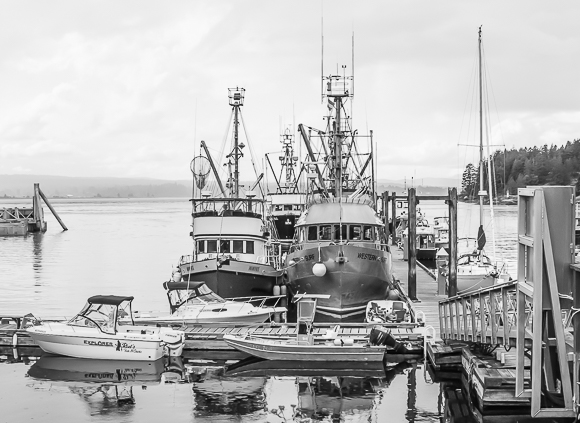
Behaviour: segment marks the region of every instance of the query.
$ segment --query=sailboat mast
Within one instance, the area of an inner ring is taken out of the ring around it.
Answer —
[[[479,61],[479,114],[480,126],[479,130],[480,140],[479,152],[480,150],[479,165],[479,181],[480,183],[478,195],[479,195],[480,213],[480,225],[483,225],[483,219],[484,189],[484,176],[483,169],[484,165],[483,158],[483,131],[482,108],[482,68],[481,45],[481,25],[479,28],[478,49]]]

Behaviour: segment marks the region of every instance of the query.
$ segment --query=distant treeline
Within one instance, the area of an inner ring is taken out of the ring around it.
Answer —
[[[535,147],[497,151],[491,156],[492,176],[494,187],[493,196],[517,195],[517,189],[531,185],[574,185],[578,191],[580,187],[580,138],[561,147],[555,145],[549,146]],[[479,190],[479,167],[469,163],[463,173],[461,191],[461,197],[476,197]],[[488,184],[487,164],[484,164],[484,188],[489,191]]]

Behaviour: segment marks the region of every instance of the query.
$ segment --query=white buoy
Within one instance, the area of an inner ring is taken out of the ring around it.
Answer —
[[[174,282],[178,282],[181,281],[182,274],[181,273],[179,268],[176,268],[173,273],[172,275],[172,279]]]
[[[318,277],[321,277],[325,275],[326,271],[327,270],[325,265],[323,263],[319,262],[317,263],[315,263],[312,269],[314,275]]]
[[[274,285],[273,290],[273,295],[275,296],[279,296],[280,294],[280,285]]]

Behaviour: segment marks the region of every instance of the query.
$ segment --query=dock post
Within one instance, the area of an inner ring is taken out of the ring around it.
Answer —
[[[40,189],[40,188],[36,186],[39,184],[35,184],[35,188],[38,188],[38,192],[42,198],[45,203],[49,208],[65,232],[66,231],[69,230],[68,229],[60,218],[57,213],[51,205],[46,197]]]
[[[417,280],[416,275],[416,192],[415,188],[410,188],[408,192],[408,235],[407,239],[408,243],[408,294],[410,299],[417,300],[417,289],[416,284]]]
[[[34,223],[35,231],[42,231],[46,230],[44,222],[44,216],[40,201],[40,189],[38,183],[34,183],[33,205],[33,209]]]
[[[449,213],[449,240],[450,238],[449,247],[449,263],[448,280],[449,284],[448,291],[448,296],[453,296],[457,295],[457,189],[454,187],[448,189],[449,197],[448,201]]]
[[[397,237],[396,228],[396,192],[393,192],[391,196],[391,208],[392,214],[391,212],[393,225],[392,244],[394,246],[396,246],[398,241]]]
[[[385,191],[382,196],[382,206],[383,210],[384,224],[386,240],[387,246],[388,244],[388,240],[391,233],[389,226],[389,212],[388,207],[389,195],[389,191]]]

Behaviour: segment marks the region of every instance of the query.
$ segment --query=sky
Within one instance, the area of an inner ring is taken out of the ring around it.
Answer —
[[[265,153],[280,151],[280,133],[301,123],[323,130],[325,105],[321,99],[321,64],[323,55],[325,76],[345,64],[349,73],[352,61],[352,37],[354,32],[355,90],[352,113],[354,127],[365,133],[372,129],[376,147],[376,166],[378,179],[458,178],[468,162],[477,162],[477,148],[462,145],[477,145],[477,109],[473,98],[478,44],[478,29],[481,24],[489,109],[490,144],[502,149],[567,143],[580,138],[580,32],[577,25],[580,15],[580,1],[549,2],[532,0],[496,1],[396,1],[264,0],[128,1],[56,0],[0,1],[0,174],[24,174],[74,176],[141,177],[172,180],[191,180],[190,161],[199,151],[199,141],[204,140],[216,156],[224,139],[231,112],[228,102],[228,88],[243,87],[247,91],[242,115],[252,148],[260,159]]]

